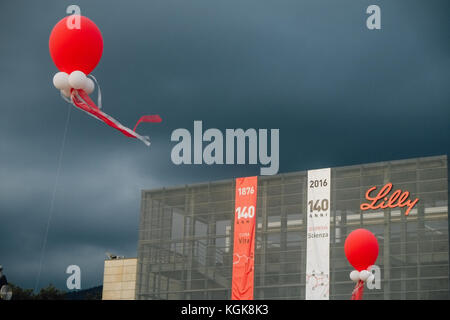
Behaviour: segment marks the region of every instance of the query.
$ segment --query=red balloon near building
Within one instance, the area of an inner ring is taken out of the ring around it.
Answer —
[[[61,20],[56,24],[51,32],[49,40],[49,49],[51,57],[59,71],[53,78],[53,84],[60,92],[61,97],[67,102],[72,104],[79,109],[84,111],[99,120],[119,131],[127,137],[139,139],[148,146],[150,145],[149,137],[140,135],[135,131],[138,125],[142,122],[157,123],[163,120],[157,115],[143,115],[137,122],[133,130],[123,125],[118,121],[102,111],[100,87],[96,79],[91,73],[95,68],[101,59],[103,51],[103,40],[101,32],[94,22],[88,18],[83,16],[74,14],[66,17]],[[89,96],[95,89],[97,87],[97,106]]]
[[[344,248],[346,257],[351,265],[358,271],[365,270],[369,267],[374,264],[378,256],[379,251],[379,247],[378,242],[374,234],[368,230],[360,228],[353,231],[349,234],[345,242]]]
[[[77,70],[81,71],[87,75],[91,73],[100,61],[103,51],[103,39],[100,31],[96,24],[88,18],[83,16],[79,16],[80,21],[79,28],[69,28],[68,19],[74,17],[68,16],[58,22],[52,30],[49,41],[49,48],[51,57],[58,69],[69,74]]]

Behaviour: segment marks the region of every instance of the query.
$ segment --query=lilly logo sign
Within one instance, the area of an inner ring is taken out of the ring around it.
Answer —
[[[367,190],[365,196],[369,203],[362,203],[359,208],[363,211],[370,210],[393,208],[400,207],[398,208],[408,207],[405,213],[406,217],[417,203],[418,203],[419,199],[417,198],[414,200],[408,199],[410,195],[409,191],[403,191],[399,189],[395,191],[389,196],[388,196],[391,191],[393,187],[393,183],[388,183],[383,187],[379,191],[375,196],[371,196],[371,193],[377,189],[376,185]]]

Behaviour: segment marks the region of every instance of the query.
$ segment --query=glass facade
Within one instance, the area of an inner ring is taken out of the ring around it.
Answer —
[[[344,252],[344,241],[349,233],[358,228],[365,228],[376,234],[380,247],[379,255],[375,264],[380,267],[381,289],[365,289],[364,299],[449,299],[448,180],[448,156],[439,156],[332,168],[331,173],[330,281],[330,299],[349,299],[354,286],[348,275],[353,269],[347,261]],[[231,299],[231,289],[235,180],[228,180],[181,187],[143,191],[142,198],[139,237],[136,299]],[[256,216],[255,269],[254,299],[305,299],[306,245],[306,203],[307,171],[258,177],[258,191]],[[409,215],[405,216],[406,208],[360,211],[360,204],[367,201],[364,196],[370,187],[376,186],[378,190],[390,181],[396,189],[409,190],[412,199],[420,199]]]

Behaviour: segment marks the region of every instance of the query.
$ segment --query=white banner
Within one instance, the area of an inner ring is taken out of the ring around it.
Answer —
[[[308,171],[307,190],[307,246],[306,269],[306,300],[329,300],[329,264],[330,242],[330,185],[331,171],[329,167],[325,169],[313,170]]]

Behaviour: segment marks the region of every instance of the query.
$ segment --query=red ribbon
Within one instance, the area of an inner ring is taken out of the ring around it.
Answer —
[[[163,121],[159,115],[145,115],[140,118],[133,129],[133,131],[135,131],[137,126],[142,122],[159,123]]]
[[[360,280],[359,280],[355,286],[354,291],[353,289],[351,300],[362,300],[364,289],[364,281]]]
[[[123,133],[125,136],[138,139],[145,143],[148,147],[151,144],[148,137],[141,136],[134,131],[140,122],[151,122],[155,123],[163,121],[158,115],[152,115],[142,116],[138,121],[135,126],[133,130],[126,127],[110,116],[100,110],[85,92],[84,90],[77,89],[71,89],[71,96],[73,104],[82,110],[86,112],[92,116]]]

